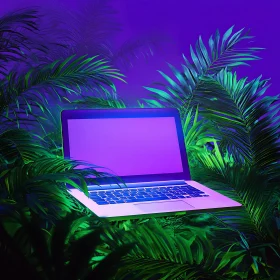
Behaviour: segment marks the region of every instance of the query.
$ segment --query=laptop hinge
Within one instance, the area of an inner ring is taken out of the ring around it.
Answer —
[[[101,189],[108,189],[123,188],[121,187],[128,188],[145,187],[162,186],[177,185],[181,184],[185,184],[185,180],[170,180],[168,181],[160,181],[146,182],[130,183],[126,183],[126,185],[122,184],[103,184],[99,186],[98,185],[94,185],[88,186],[89,191],[90,190]]]

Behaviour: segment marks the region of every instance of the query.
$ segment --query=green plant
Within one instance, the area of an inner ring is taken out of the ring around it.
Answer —
[[[83,90],[90,90],[107,95],[116,90],[113,82],[113,78],[124,80],[118,70],[112,68],[106,61],[97,57],[77,57],[73,56],[52,62],[48,60],[37,64],[34,68],[29,62],[33,54],[31,50],[34,46],[34,55],[41,53],[36,49],[37,42],[34,38],[38,31],[38,16],[35,10],[23,10],[2,18],[0,22],[0,50],[7,54],[5,58],[1,56],[6,70],[1,72],[0,83],[0,188],[1,202],[7,205],[12,203],[17,209],[27,206],[42,217],[50,221],[54,221],[77,207],[77,203],[67,193],[65,184],[69,184],[87,193],[85,178],[89,175],[102,176],[102,172],[97,173],[92,165],[87,171],[74,169],[79,163],[62,159],[62,153],[55,153],[38,128],[44,128],[41,124],[44,112],[48,112],[51,117],[50,105],[53,100],[68,100],[69,94],[80,96]],[[24,66],[29,65],[30,69],[8,67],[9,63],[13,63],[17,58]],[[21,34],[15,25],[22,23],[19,28],[23,29]],[[48,44],[41,46],[44,50],[48,50]]]
[[[19,125],[19,115],[21,120],[27,122],[30,116],[39,114],[48,104],[47,100],[53,95],[60,100],[66,98],[65,94],[81,94],[81,87],[94,90],[100,89],[106,92],[106,86],[116,89],[111,79],[116,78],[121,79],[121,74],[116,70],[109,67],[104,60],[99,60],[95,57],[90,58],[84,57],[76,58],[70,57],[63,61],[56,61],[41,68],[31,69],[26,73],[18,75],[12,73],[0,82],[0,91],[4,93],[1,97],[0,103],[1,105],[0,109],[2,124],[10,125],[11,121],[15,122]],[[28,118],[22,119],[24,115]]]
[[[177,80],[177,82],[161,71],[159,71],[168,84],[159,83],[163,88],[162,90],[157,88],[145,87],[147,89],[152,92],[156,100],[144,99],[148,104],[153,106],[167,104],[169,106],[178,108],[183,113],[187,113],[189,108],[201,103],[209,104],[213,100],[215,100],[216,96],[201,94],[200,91],[200,87],[203,86],[203,82],[199,79],[204,76],[214,76],[226,67],[228,70],[241,65],[248,65],[246,61],[256,60],[261,59],[253,53],[257,52],[262,48],[248,47],[238,47],[241,41],[253,38],[252,36],[249,36],[248,32],[244,34],[243,29],[233,34],[232,35],[233,27],[231,27],[221,38],[219,30],[217,30],[214,36],[212,35],[209,40],[209,47],[210,51],[208,51],[201,37],[200,37],[194,48],[190,45],[190,52],[193,63],[190,63],[188,59],[183,55],[184,60],[184,64],[182,64],[182,71],[180,71],[170,64],[168,64]]]
[[[89,175],[93,175],[99,178],[109,173],[95,171],[94,166],[84,170],[75,169],[80,163],[52,156],[50,154],[47,156],[38,158],[34,161],[27,163],[21,163],[12,168],[4,170],[0,177],[3,183],[1,184],[2,200],[14,201],[17,208],[29,207],[32,211],[40,215],[49,221],[54,221],[77,207],[75,201],[68,193],[65,184],[79,189],[88,195],[87,185],[91,182],[93,184],[96,180],[92,178],[86,179]]]
[[[262,248],[256,254],[252,266],[254,273],[251,277],[272,277],[265,262],[270,254],[274,256],[279,255],[278,233],[272,211],[279,202],[279,157],[280,153],[279,134],[279,97],[262,97],[268,87],[267,80],[261,80],[261,76],[248,83],[247,78],[238,79],[236,72],[232,72],[232,68],[246,64],[245,61],[259,59],[253,53],[260,48],[244,47],[238,50],[238,45],[241,40],[252,38],[247,34],[243,35],[241,30],[232,35],[232,27],[223,35],[221,45],[219,31],[209,39],[209,52],[200,38],[196,45],[196,53],[191,46],[192,65],[185,57],[182,72],[169,65],[178,82],[165,74],[160,72],[167,82],[163,89],[145,87],[153,93],[154,100],[143,99],[150,106],[162,107],[169,106],[179,108],[183,124],[186,144],[193,178],[226,195],[242,203],[243,207],[239,210],[223,211],[215,214],[217,221],[213,221],[214,226],[221,222],[242,233],[243,248]],[[272,244],[273,249],[268,249],[264,244]],[[279,261],[273,260],[274,265]]]
[[[118,246],[110,253],[103,255],[102,259],[98,261],[98,247],[103,243],[102,238],[105,227],[100,225],[96,219],[87,217],[75,217],[75,215],[68,215],[49,230],[42,228],[40,219],[33,212],[29,213],[20,211],[12,214],[1,215],[0,226],[1,233],[0,238],[0,258],[2,265],[2,275],[3,279],[17,279],[19,272],[15,269],[20,269],[21,273],[30,279],[48,279],[52,280],[57,279],[109,279],[116,274],[118,264],[123,256],[127,254],[133,247],[132,243]],[[89,222],[97,224],[93,227],[89,227]]]
[[[246,65],[246,61],[260,59],[254,54],[259,48],[244,47],[238,48],[239,42],[252,38],[241,30],[233,34],[231,27],[220,40],[219,31],[209,39],[209,52],[200,37],[195,48],[191,48],[192,64],[185,57],[182,72],[169,65],[178,82],[160,71],[167,82],[163,89],[148,87],[155,99],[144,100],[149,106],[158,107],[172,106],[179,109],[183,123],[186,145],[193,178],[242,203],[243,209],[203,214],[188,214],[182,217],[161,218],[157,220],[128,221],[116,223],[117,229],[98,219],[89,225],[85,217],[74,221],[67,213],[74,210],[82,211],[84,208],[68,195],[65,187],[66,183],[87,192],[88,175],[102,176],[106,173],[96,172],[93,165],[84,170],[74,169],[79,163],[62,159],[59,123],[59,114],[62,108],[104,108],[111,107],[122,108],[127,105],[116,97],[113,78],[122,79],[122,75],[98,57],[71,57],[53,62],[41,61],[35,69],[17,72],[3,69],[0,84],[0,117],[1,121],[0,148],[0,211],[1,215],[0,256],[6,270],[12,279],[15,266],[33,279],[88,279],[95,277],[99,279],[269,279],[279,279],[279,246],[273,212],[279,201],[279,125],[278,121],[279,97],[262,97],[268,87],[267,80],[255,79],[248,83],[246,78],[238,80],[234,68],[241,65]],[[6,59],[14,61],[14,56],[20,56],[24,65],[31,65],[27,44],[32,44],[32,37],[18,33],[11,37],[12,29],[7,32],[0,32],[0,39],[13,57]],[[36,30],[36,16],[32,10],[5,19],[0,28],[9,26],[10,21],[23,21],[23,27],[28,28],[31,33]],[[82,89],[96,90],[97,96],[83,96]],[[32,133],[21,129],[13,129],[12,125],[33,129]],[[51,100],[60,101],[59,105],[52,105]],[[16,260],[15,265],[11,267],[11,260]],[[70,95],[76,95],[79,99],[73,99]],[[87,250],[82,258],[81,250]]]
[[[271,244],[249,245],[244,235],[222,223],[217,223],[216,219],[213,215],[205,214],[197,214],[184,217],[177,217],[168,219],[146,221],[130,223],[129,228],[126,221],[126,233],[114,231],[110,239],[106,239],[106,243],[112,248],[116,246],[115,241],[119,239],[118,244],[137,241],[134,249],[127,255],[123,259],[115,279],[224,279],[253,279],[257,275],[270,275],[276,270],[261,259],[262,251],[268,248],[275,251],[275,245]],[[230,234],[232,240],[227,239]],[[110,234],[105,237],[110,237]]]

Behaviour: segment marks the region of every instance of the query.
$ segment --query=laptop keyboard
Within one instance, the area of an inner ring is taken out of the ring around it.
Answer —
[[[182,199],[196,197],[208,197],[209,195],[187,184],[183,185],[165,186],[156,187],[129,188],[131,189],[125,188],[119,189],[107,190],[89,191],[89,197],[99,205],[128,203],[143,202],[178,199]]]

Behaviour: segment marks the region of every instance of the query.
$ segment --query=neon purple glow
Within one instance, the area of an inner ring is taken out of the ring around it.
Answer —
[[[156,174],[178,173],[183,171],[179,145],[177,135],[175,121],[173,117],[168,117],[148,118],[128,118],[84,119],[68,119],[68,125],[70,158],[87,162],[108,168],[115,174],[119,176],[126,176]]]

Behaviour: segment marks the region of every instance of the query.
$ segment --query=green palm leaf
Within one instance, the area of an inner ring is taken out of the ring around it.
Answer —
[[[0,174],[1,182],[1,195],[4,199],[8,199],[16,201],[15,207],[23,207],[27,206],[35,212],[51,220],[55,220],[65,213],[77,208],[75,200],[68,194],[65,185],[67,184],[82,191],[87,194],[88,192],[87,184],[98,184],[94,178],[86,178],[90,175],[99,178],[104,176],[108,176],[108,172],[95,171],[96,166],[91,165],[86,169],[73,169],[82,163],[70,161],[55,157],[48,155],[50,156],[38,158],[33,162],[19,164],[13,168],[5,170]]]
[[[125,108],[126,106],[122,99],[116,98],[114,98],[107,94],[107,96],[102,98],[102,97],[82,96],[82,99],[78,99],[71,102],[72,106],[76,108],[92,108],[90,109],[99,108],[97,109],[106,108]]]
[[[202,120],[198,120],[198,111],[199,113],[198,106],[196,110],[194,117],[193,115],[193,111],[191,108],[189,111],[185,118],[184,116],[185,121],[183,125],[183,131],[185,138],[185,143],[187,150],[189,150],[200,147],[204,147],[205,144],[209,142],[214,142],[215,140],[213,135],[215,132],[209,122]]]
[[[25,52],[31,47],[31,44],[34,49],[38,49],[34,43],[32,45],[25,31],[36,32],[37,28],[37,12],[32,9],[24,9],[26,10],[21,10],[5,15],[0,18],[0,74],[5,76],[8,71],[10,67],[9,63],[17,61],[23,61],[27,60]],[[43,50],[43,48],[40,49]]]
[[[233,34],[232,33],[233,27],[226,31],[222,38],[222,42],[220,44],[220,34],[218,30],[216,31],[215,36],[211,36],[209,40],[209,47],[210,51],[208,51],[200,36],[194,48],[191,45],[190,51],[193,64],[184,56],[184,64],[182,64],[182,71],[177,70],[176,68],[169,64],[172,71],[178,82],[172,79],[168,76],[160,71],[160,73],[166,81],[168,85],[162,85],[164,89],[161,90],[149,87],[144,87],[155,94],[151,95],[163,104],[168,106],[175,107],[179,109],[185,108],[186,110],[190,106],[190,102],[203,82],[199,78],[206,75],[212,76],[219,72],[226,67],[230,68],[242,65],[248,65],[245,61],[257,60],[261,58],[253,54],[261,49],[248,47],[242,48],[238,48],[239,42],[253,38],[246,33],[243,35],[243,29]]]
[[[264,171],[267,169],[274,168],[275,163],[277,163],[280,157],[280,144],[278,139],[280,128],[279,117],[275,117],[278,113],[280,109],[279,97],[262,97],[269,85],[266,84],[266,80],[262,81],[260,77],[246,84],[245,79],[237,80],[236,73],[233,73],[223,70],[215,76],[211,77],[203,77],[203,86],[200,87],[200,93],[194,98],[202,105],[201,115],[207,119],[215,123],[221,132],[216,132],[223,140],[223,145],[227,146],[230,150],[236,149],[249,165],[257,167]],[[214,96],[215,100],[211,101]]]
[[[110,87],[114,90],[116,89],[111,79],[115,78],[123,81],[122,76],[119,71],[110,67],[104,60],[97,57],[92,57],[88,58],[84,56],[77,58],[72,56],[63,61],[56,61],[40,68],[32,69],[29,72],[19,76],[15,73],[10,73],[6,80],[0,81],[0,90],[3,94],[0,95],[0,111],[3,121],[9,121],[23,115],[32,115],[44,110],[44,105],[48,103],[48,99],[53,96],[58,97],[59,100],[63,94],[81,94],[81,86],[86,90],[100,90],[104,92],[108,91],[105,87]],[[38,110],[33,111],[37,106]]]
[[[196,154],[201,163],[205,166],[204,175],[200,179],[201,183],[205,184],[209,187],[239,202],[243,205],[242,209],[221,211],[215,215],[223,220],[227,224],[239,230],[248,234],[254,234],[263,240],[275,240],[275,226],[276,226],[273,215],[273,211],[279,197],[277,186],[275,183],[271,183],[266,174],[260,174],[257,169],[255,169],[245,164],[241,165],[236,163],[233,165],[226,161],[219,151],[219,147],[215,146],[215,152],[211,153],[201,150]]]
[[[40,139],[36,139],[36,135],[30,133],[24,130],[18,129],[8,130],[0,134],[0,166],[6,166],[13,163],[18,162],[22,162],[26,163],[35,161],[35,159],[41,156],[46,156],[50,154],[48,150],[42,147],[42,143],[38,141]]]
[[[153,279],[231,279],[228,263],[225,263],[222,268],[218,266],[227,250],[221,251],[215,250],[207,234],[208,230],[201,227],[197,228],[185,225],[181,233],[174,234],[167,232],[157,222],[151,221],[141,226],[135,227],[125,234],[119,233],[122,238],[122,242],[128,242],[137,238],[136,248],[129,254],[123,258],[122,266],[116,275],[117,279]],[[234,267],[238,267],[242,260],[236,261]],[[109,244],[114,247],[113,239],[110,243],[106,238],[106,240]],[[230,257],[231,262],[237,254]],[[244,279],[247,273],[243,273]],[[113,237],[116,238],[118,233]],[[212,233],[214,235],[215,229]]]

